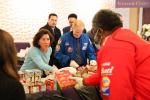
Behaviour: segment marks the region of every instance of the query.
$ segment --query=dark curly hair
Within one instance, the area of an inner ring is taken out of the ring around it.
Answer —
[[[77,15],[74,13],[72,13],[68,15],[68,19],[72,17],[76,19],[77,19]]]
[[[35,35],[33,39],[33,46],[40,48],[40,45],[38,43],[40,39],[43,35],[48,34],[50,38],[50,44],[51,42],[50,46],[54,41],[54,38],[50,31],[46,29],[40,29]]]
[[[116,13],[112,11],[107,9],[103,9],[103,10],[98,11],[94,17],[92,23],[92,25],[93,29],[97,29],[101,28],[105,31],[112,31],[116,28],[118,27],[122,27],[123,26],[122,22],[119,17]]]

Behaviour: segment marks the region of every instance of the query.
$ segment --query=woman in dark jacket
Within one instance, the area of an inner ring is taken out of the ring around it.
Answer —
[[[12,37],[9,33],[5,31],[0,29],[0,99],[3,100],[25,100],[26,98],[25,93],[23,87],[19,81],[19,76],[17,72],[16,65],[17,59],[16,54],[16,50],[14,42]]]

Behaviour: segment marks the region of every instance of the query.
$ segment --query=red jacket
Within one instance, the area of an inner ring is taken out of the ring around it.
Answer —
[[[150,43],[147,42],[138,37],[137,35],[129,30],[120,28],[115,31],[114,31],[112,35],[108,36],[105,40],[99,51],[97,55],[98,68],[97,72],[93,75],[83,80],[88,85],[96,85],[100,83],[100,85],[102,96],[104,100],[150,100]]]

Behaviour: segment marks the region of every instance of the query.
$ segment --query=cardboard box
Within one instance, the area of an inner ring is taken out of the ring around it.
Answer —
[[[35,69],[33,69],[34,73],[34,82],[36,86],[37,84],[38,86],[39,82],[41,82],[41,77],[42,73],[41,70]]]
[[[46,88],[46,92],[47,91],[55,90],[55,81],[50,79],[49,79],[45,81]]]
[[[20,77],[20,81],[22,84],[26,82],[25,75],[24,71],[18,71],[18,73]]]
[[[33,84],[34,82],[34,71],[32,70],[25,70],[25,76],[26,84]]]
[[[68,78],[72,76],[72,74],[67,70],[63,70],[55,74],[56,80],[57,80],[59,85],[61,89],[67,88],[75,86],[76,83],[75,80],[70,79]]]

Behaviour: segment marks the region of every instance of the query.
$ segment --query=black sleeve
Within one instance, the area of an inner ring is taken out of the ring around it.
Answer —
[[[15,85],[14,85],[13,98],[12,100],[26,100],[26,97],[24,89],[21,83],[17,81]]]

